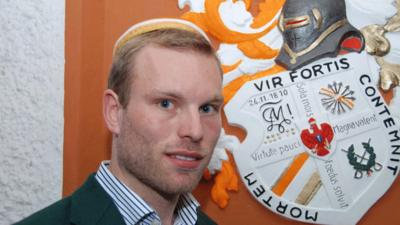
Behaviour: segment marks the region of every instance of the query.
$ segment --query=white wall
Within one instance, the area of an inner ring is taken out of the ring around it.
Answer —
[[[0,225],[12,223],[48,205],[61,197],[63,129],[64,73],[64,46],[65,14],[65,0],[0,0]]]

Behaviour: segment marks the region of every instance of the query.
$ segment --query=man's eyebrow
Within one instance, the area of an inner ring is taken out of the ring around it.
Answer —
[[[168,90],[161,90],[155,87],[154,86],[151,90],[149,94],[146,95],[149,97],[161,97],[159,98],[167,97],[175,99],[185,99],[185,95],[180,93],[178,92],[180,91]],[[224,100],[224,98],[222,94],[215,94],[215,96],[213,96],[208,100],[204,101],[207,103],[214,103],[223,104]]]
[[[213,98],[212,98],[211,102],[223,103],[224,101],[224,97],[221,95],[217,95]]]
[[[174,91],[176,90],[173,89],[169,90],[161,90],[156,87],[152,87],[150,93],[159,95],[172,96],[170,97],[183,98],[184,96],[184,94],[179,93],[179,90]],[[223,101],[224,99],[223,95],[218,93],[219,94],[214,94],[216,95],[210,98],[211,100],[209,101]]]
[[[205,102],[203,105],[205,104],[209,104],[214,105],[220,107],[222,107],[224,102],[224,99],[222,95],[216,95],[214,96],[208,100],[206,101]]]
[[[152,88],[150,93],[149,96],[154,96],[165,97],[169,97],[177,99],[185,98],[184,97],[183,95],[178,93],[179,92],[174,92],[173,90],[171,91],[160,90],[156,88]]]

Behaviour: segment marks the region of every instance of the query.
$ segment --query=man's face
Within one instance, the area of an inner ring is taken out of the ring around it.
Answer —
[[[138,53],[135,61],[134,78],[132,82],[129,102],[127,108],[121,111],[121,128],[117,138],[119,168],[127,175],[145,187],[149,187],[162,194],[177,194],[189,192],[196,186],[204,170],[208,163],[220,133],[221,125],[220,111],[222,103],[222,78],[216,60],[212,57],[190,51],[180,51],[154,46],[147,46]]]

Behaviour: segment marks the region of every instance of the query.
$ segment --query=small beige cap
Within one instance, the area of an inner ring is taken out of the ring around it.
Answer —
[[[167,29],[172,28],[185,30],[201,34],[203,36],[210,42],[209,39],[204,31],[194,24],[188,21],[180,19],[168,18],[155,18],[157,19],[152,19],[141,22],[136,24],[132,26],[124,33],[120,37],[115,44],[113,52],[114,53],[123,46],[130,40],[138,35],[156,30],[163,29]]]

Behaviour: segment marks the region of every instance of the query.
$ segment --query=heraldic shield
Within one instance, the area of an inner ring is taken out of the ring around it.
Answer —
[[[250,192],[259,203],[278,214],[295,220],[320,224],[355,224],[366,212],[388,189],[398,174],[400,143],[399,128],[378,90],[372,74],[377,72],[366,53],[351,53],[337,58],[321,59],[296,71],[289,71],[248,82],[242,87],[225,107],[225,112],[230,124],[241,127],[247,131],[247,137],[241,144],[238,150],[233,153],[242,180]]]
[[[231,151],[242,182],[258,203],[277,214],[294,220],[318,224],[356,224],[368,210],[390,187],[399,173],[400,159],[400,136],[399,132],[400,104],[399,91],[395,94],[390,105],[386,105],[378,89],[387,90],[400,84],[400,46],[398,40],[400,36],[400,0],[380,1],[377,8],[375,0],[271,0],[256,1],[238,0],[234,1],[212,0],[178,0],[181,10],[186,6],[190,9],[182,17],[198,25],[219,44],[217,52],[223,69],[224,100],[226,104],[224,110],[228,126],[242,127],[246,134],[238,147],[224,148],[220,151],[213,151],[217,159],[209,171],[218,175],[230,174],[233,166],[226,170],[223,163],[230,162],[225,150]],[[215,187],[222,187],[222,196],[211,195],[221,208],[227,207],[229,198],[226,190],[237,190],[228,185],[234,176],[228,176],[227,180],[215,179]],[[221,144],[230,135],[223,134]]]

